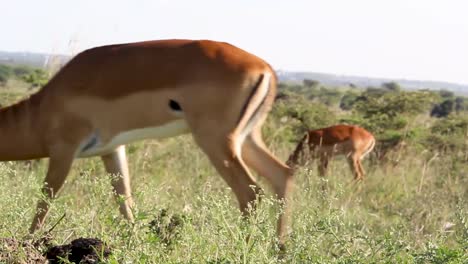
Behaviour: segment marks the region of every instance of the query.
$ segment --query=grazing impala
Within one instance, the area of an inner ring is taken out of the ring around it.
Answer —
[[[291,166],[295,166],[299,164],[300,155],[304,153],[304,147],[308,146],[310,155],[313,158],[319,157],[319,175],[325,176],[329,161],[334,155],[345,155],[354,174],[355,180],[362,180],[365,174],[360,161],[375,147],[375,138],[371,133],[361,127],[350,125],[336,125],[330,127],[308,131],[298,144],[296,148],[289,158],[287,164]]]
[[[120,205],[120,211],[127,219],[132,220],[130,182],[125,149],[125,144],[144,139],[168,137],[190,132],[198,145],[206,154],[214,166],[236,195],[242,212],[247,213],[248,204],[256,199],[256,192],[260,191],[247,167],[251,167],[270,182],[278,198],[286,200],[292,181],[291,169],[272,155],[263,142],[261,134],[261,126],[270,110],[276,94],[276,76],[269,64],[257,57],[230,44],[205,40],[162,40],[97,47],[80,53],[61,69],[41,90],[24,101],[0,110],[0,132],[4,140],[0,146],[0,160],[19,160],[49,157],[49,166],[43,189],[47,198],[54,198],[62,186],[74,159],[95,156],[101,156],[107,172],[119,175],[118,179],[112,182],[116,194],[125,198]],[[49,209],[48,201],[40,199],[30,231],[34,231],[42,225]],[[283,213],[278,222],[278,234],[281,243],[284,238],[287,215]]]

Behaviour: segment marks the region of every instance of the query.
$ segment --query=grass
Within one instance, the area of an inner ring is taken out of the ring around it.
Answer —
[[[278,259],[278,250],[275,246],[275,226],[278,206],[272,196],[265,197],[253,217],[246,221],[242,219],[233,194],[211,166],[208,160],[188,135],[162,140],[151,140],[130,145],[127,149],[132,180],[136,220],[134,224],[127,223],[119,214],[110,183],[110,176],[105,173],[99,158],[77,160],[58,199],[54,201],[45,228],[49,229],[65,214],[65,218],[52,230],[53,244],[65,244],[78,237],[97,237],[110,244],[113,252],[108,263],[363,263],[468,263],[468,165],[450,156],[431,156],[411,147],[396,167],[363,163],[368,173],[365,181],[358,185],[354,184],[347,163],[339,157],[331,163],[328,178],[319,178],[315,165],[309,164],[297,172],[287,252],[282,259]],[[40,160],[30,168],[23,162],[0,162],[0,236],[22,240],[28,237],[28,230],[40,192],[40,187],[47,168],[47,160]],[[267,126],[267,141],[278,156],[285,160],[294,146],[281,140],[281,130]],[[24,259],[25,255],[18,252],[17,261]],[[259,179],[261,185],[271,192],[263,180]]]
[[[366,179],[361,185],[354,185],[347,164],[338,158],[333,162],[327,179],[320,179],[313,165],[297,172],[288,250],[283,260],[278,260],[275,246],[275,201],[269,197],[263,200],[253,218],[246,221],[242,220],[232,193],[210,165],[207,159],[194,145],[189,135],[165,140],[134,144],[128,148],[136,206],[136,222],[130,225],[119,215],[117,205],[112,195],[110,176],[106,175],[98,158],[77,161],[60,196],[53,204],[46,228],[50,228],[65,212],[66,216],[53,231],[54,243],[62,244],[78,237],[97,237],[109,243],[114,251],[108,263],[368,263],[464,263],[468,260],[467,191],[466,163],[454,171],[449,157],[437,158],[428,164],[416,155],[408,155],[398,167],[385,170],[379,167],[370,169]],[[2,163],[0,169],[0,236],[21,239],[26,236],[47,163],[42,161],[29,170],[20,162]],[[159,222],[159,229],[169,233],[170,242],[150,227]],[[168,220],[172,215],[178,217],[179,224],[170,228]],[[276,146],[280,153],[285,153],[289,146]],[[321,183],[326,181],[327,189],[322,192]],[[165,222],[161,220],[161,210],[165,210]]]

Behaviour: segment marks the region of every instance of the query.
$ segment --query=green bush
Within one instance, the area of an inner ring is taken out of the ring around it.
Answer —
[[[285,118],[292,119],[298,121],[299,131],[305,132],[303,131],[310,129],[319,128],[330,125],[336,122],[336,118],[334,113],[325,105],[321,103],[313,102],[307,102],[303,100],[296,100],[294,103],[290,102],[281,103],[277,105],[277,109],[274,111],[274,115],[279,118]]]
[[[48,73],[43,70],[39,69],[34,69],[29,73],[22,76],[22,78],[25,82],[30,84],[31,86],[31,88],[35,88],[39,87],[39,88],[43,86],[48,82],[49,78]]]
[[[1,65],[0,63],[0,84],[3,85],[4,85],[11,76],[13,72],[11,67],[10,67],[6,65]]]
[[[16,66],[0,65],[0,84],[4,85],[8,79],[13,78],[18,79],[30,84],[31,88],[41,87],[47,83],[49,79],[49,74],[45,71],[41,69],[23,65]]]
[[[359,94],[355,92],[349,91],[343,95],[343,96],[340,101],[339,107],[343,110],[348,110],[346,111],[352,110],[352,109],[359,98]]]
[[[448,135],[464,137],[468,136],[468,116],[460,115],[461,116],[452,115],[447,118],[437,120],[431,128],[431,132],[435,134],[442,135]]]

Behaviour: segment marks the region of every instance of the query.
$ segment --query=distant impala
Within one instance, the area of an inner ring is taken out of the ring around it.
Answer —
[[[133,220],[129,173],[124,145],[138,140],[174,136],[184,133],[192,133],[194,139],[236,195],[242,212],[247,213],[248,204],[256,199],[256,192],[260,190],[246,166],[251,167],[270,182],[279,199],[285,199],[292,184],[292,174],[290,168],[273,156],[263,143],[261,129],[276,95],[276,76],[269,64],[254,55],[226,43],[203,40],[162,40],[104,46],[87,50],[79,54],[61,69],[44,88],[24,101],[0,110],[0,131],[3,141],[0,145],[0,160],[22,160],[49,157],[49,166],[43,189],[47,198],[54,198],[62,186],[75,158],[101,156],[107,171],[121,176],[112,183],[116,193],[126,198],[120,203],[120,211],[128,220]],[[49,202],[40,199],[30,231],[34,231],[42,225],[49,209]],[[287,216],[283,212],[278,222],[278,238],[283,242]]]
[[[329,127],[315,130],[311,130],[307,132],[298,144],[296,148],[289,158],[287,164],[291,166],[296,166],[299,162],[299,156],[304,154],[304,147],[308,146],[310,153],[312,159],[319,158],[319,163],[318,168],[320,176],[325,176],[329,161],[334,155],[345,155],[348,159],[349,164],[354,174],[355,180],[362,180],[365,174],[360,161],[375,147],[375,138],[371,133],[361,127],[350,125],[337,125]]]

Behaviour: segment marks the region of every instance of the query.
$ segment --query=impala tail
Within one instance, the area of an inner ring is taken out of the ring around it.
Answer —
[[[361,159],[363,159],[374,149],[376,142],[375,138],[373,136],[369,143],[367,147],[366,146],[366,150],[361,157]]]

